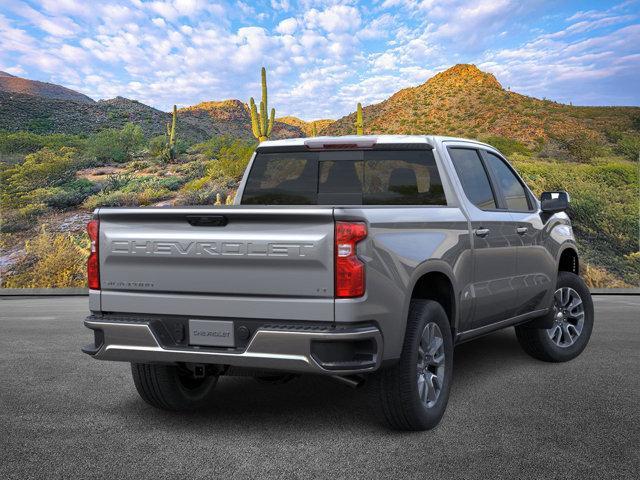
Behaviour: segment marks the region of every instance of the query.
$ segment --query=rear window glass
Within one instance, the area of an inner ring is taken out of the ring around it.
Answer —
[[[258,153],[247,180],[242,200],[242,204],[321,205],[344,204],[355,205],[383,205],[388,204],[411,205],[447,205],[440,178],[432,152],[428,150],[404,151],[380,151],[301,152],[289,153]]]

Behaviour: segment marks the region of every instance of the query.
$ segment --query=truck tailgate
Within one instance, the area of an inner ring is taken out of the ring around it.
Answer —
[[[101,209],[97,212],[100,223],[99,251],[102,311],[245,317],[281,318],[306,316],[297,306],[297,299],[304,302],[309,310],[305,319],[333,320],[333,241],[334,231],[333,208],[292,208],[234,206],[225,208],[197,208]]]

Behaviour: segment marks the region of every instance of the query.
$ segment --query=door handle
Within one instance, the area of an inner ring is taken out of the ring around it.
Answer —
[[[484,237],[488,235],[490,231],[490,229],[486,228],[478,228],[480,229],[475,229],[475,235],[479,237]]]
[[[517,229],[516,227],[516,231],[519,235],[523,235],[527,233],[528,229],[528,227],[518,227]]]

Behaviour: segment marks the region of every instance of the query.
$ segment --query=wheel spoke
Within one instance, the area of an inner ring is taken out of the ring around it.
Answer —
[[[437,396],[436,388],[434,384],[434,379],[435,375],[431,374],[426,375],[427,394],[427,398],[428,402],[433,402],[436,400]]]
[[[435,336],[432,341],[431,346],[431,348],[429,352],[430,355],[435,356],[441,348],[443,345],[443,339],[439,337]]]
[[[420,398],[423,402],[425,401],[426,391],[427,387],[425,378],[423,373],[422,375],[422,373],[418,375],[418,391]]]
[[[565,346],[570,346],[573,342],[573,338],[571,334],[568,329],[568,323],[563,323],[562,327],[562,331],[564,340]]]
[[[444,352],[441,353],[433,356],[431,364],[435,366],[439,366],[443,364],[445,356],[444,357]]]

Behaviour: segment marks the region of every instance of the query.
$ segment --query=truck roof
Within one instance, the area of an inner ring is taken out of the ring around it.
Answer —
[[[438,142],[447,141],[459,141],[491,146],[476,140],[455,137],[426,135],[347,135],[345,136],[330,136],[302,137],[265,141],[260,143],[259,147],[297,147],[310,146],[313,148],[321,148],[325,145],[348,144],[353,144],[363,147],[370,147],[378,143],[383,144],[425,144],[433,146]]]

